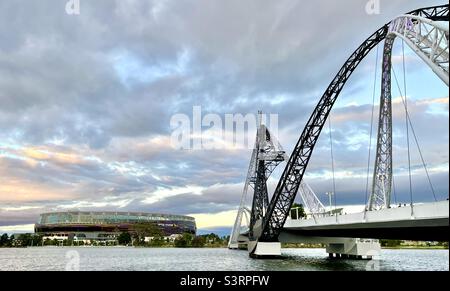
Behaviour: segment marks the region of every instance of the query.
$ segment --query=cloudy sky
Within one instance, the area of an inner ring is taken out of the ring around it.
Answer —
[[[160,212],[194,215],[201,229],[231,226],[239,201],[251,153],[249,149],[228,147],[218,150],[179,150],[171,146],[171,117],[179,113],[192,116],[193,106],[201,106],[203,114],[254,114],[258,110],[279,115],[279,140],[289,154],[314,107],[331,80],[354,49],[380,26],[396,16],[416,8],[441,4],[446,1],[400,0],[381,0],[380,14],[368,15],[365,10],[366,0],[321,0],[313,1],[279,0],[81,0],[80,15],[67,15],[65,8],[67,0],[2,0],[0,4],[0,232],[30,230],[41,212],[68,210],[104,210]],[[373,51],[361,64],[344,89],[332,115],[332,129],[335,155],[337,203],[341,205],[364,205],[375,67],[381,62]],[[448,89],[412,51],[406,48],[406,81],[410,112],[438,200],[448,198],[449,135]],[[408,202],[409,193],[404,111],[398,90],[393,86],[395,197],[396,202]],[[305,177],[322,200],[326,201],[324,193],[332,189],[330,147],[327,131],[323,132]],[[421,165],[416,146],[412,143],[413,194],[416,202],[433,201],[433,196]],[[401,42],[397,41],[394,54],[394,65],[401,84],[403,80]],[[274,188],[281,168],[270,182],[270,189]],[[376,106],[379,98],[379,73],[376,88]]]

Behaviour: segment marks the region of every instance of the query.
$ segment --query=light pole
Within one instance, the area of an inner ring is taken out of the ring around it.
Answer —
[[[332,196],[335,194],[332,192],[326,192],[325,194],[328,196],[329,200],[329,209],[330,215],[333,215],[332,210]]]

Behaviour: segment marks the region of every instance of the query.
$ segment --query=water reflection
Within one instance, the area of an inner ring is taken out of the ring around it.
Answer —
[[[49,247],[42,248],[12,249],[0,249],[0,270],[63,270],[70,269],[91,270],[166,270],[189,271],[215,270],[220,271],[263,271],[267,270],[274,271],[361,271],[373,269],[373,265],[379,270],[434,270],[449,271],[449,250],[383,250],[379,259],[373,261],[341,260],[329,259],[324,249],[283,249],[283,255],[280,259],[262,260],[249,259],[247,251],[234,251],[226,249],[154,249],[110,247],[81,247],[77,248]]]

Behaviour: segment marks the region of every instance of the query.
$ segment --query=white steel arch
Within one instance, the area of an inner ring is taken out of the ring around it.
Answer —
[[[399,37],[405,41],[408,45],[426,63],[447,86],[449,85],[449,21],[435,21],[422,17],[411,15],[404,15],[394,20],[389,27],[389,32],[387,38],[392,38]]]
[[[369,210],[374,210],[384,208],[390,208],[392,187],[392,104],[391,83],[392,53],[394,42],[397,37],[401,38],[432,70],[448,87],[449,83],[449,26],[448,21],[436,21],[413,15],[403,15],[391,22],[385,42],[382,67],[382,77],[377,147],[372,189],[367,208]]]

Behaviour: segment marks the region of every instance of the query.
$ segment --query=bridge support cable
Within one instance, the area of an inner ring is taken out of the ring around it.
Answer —
[[[273,195],[266,214],[263,220],[262,233],[259,239],[262,242],[276,242],[289,214],[289,211],[294,201],[318,139],[322,131],[326,121],[340,93],[348,80],[360,63],[375,46],[385,39],[389,32],[390,22],[382,27],[373,34],[364,42],[357,49],[344,64],[323,95],[308,121],[296,145]],[[448,16],[449,4],[445,5],[420,9],[407,13],[410,15],[414,15],[433,20],[441,19],[448,22]]]
[[[407,95],[406,76],[406,67],[405,60],[404,45],[404,41],[402,38],[402,64],[403,72],[404,94],[399,94],[404,96],[405,102],[405,123],[406,127],[407,145],[408,167],[409,189],[410,196],[411,216],[413,216],[414,212],[413,190],[412,183],[411,161],[410,138],[409,130],[408,113],[408,99]]]
[[[246,210],[246,203],[248,194],[249,186],[253,188],[252,183],[254,179],[255,168],[256,162],[256,144],[253,150],[251,158],[243,191],[237,215],[231,232],[229,241],[228,246],[230,248],[238,248],[238,240],[241,230],[242,223],[243,217],[245,214],[248,223],[250,222]]]
[[[394,201],[395,204],[398,204],[397,193],[395,180],[395,176],[393,173],[392,180],[392,185]]]
[[[422,167],[423,167],[426,174],[429,185],[432,192],[433,197],[436,203],[438,201],[437,198],[434,186],[431,180],[428,169],[427,165],[426,165],[422,150],[416,133],[413,125],[411,117],[409,113],[408,108],[406,104],[406,100],[403,97],[403,96],[397,76],[394,69],[392,71],[397,85],[403,106],[405,110],[407,119],[409,124],[409,126],[413,135],[415,143],[421,159]]]
[[[311,188],[308,184],[303,181],[302,181],[301,185],[300,183],[299,193],[303,202],[305,207],[313,217],[314,218],[316,218],[316,216],[321,215],[326,212],[326,208],[325,207]]]
[[[334,208],[336,211],[337,207],[337,200],[336,196],[337,196],[336,190],[335,171],[334,153],[333,148],[333,143],[332,128],[332,124],[331,117],[330,115],[328,119],[329,123],[329,131],[330,151],[331,160],[332,174],[332,187],[333,191],[332,196],[333,194],[333,200]],[[330,210],[330,215],[334,214],[333,213],[331,209]],[[336,213],[336,222],[338,218]]]

